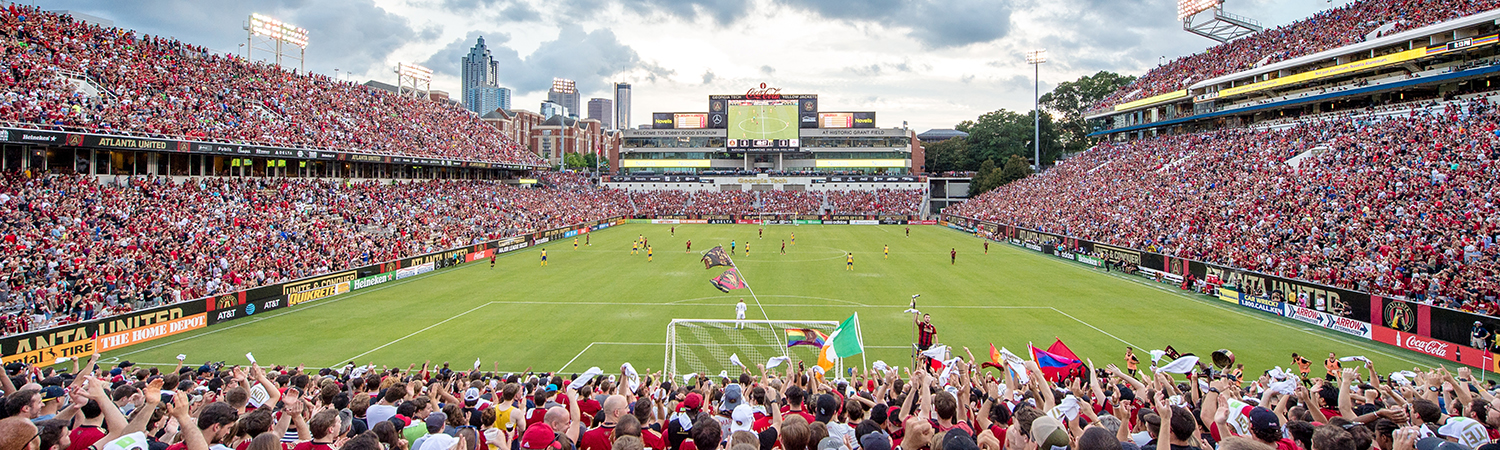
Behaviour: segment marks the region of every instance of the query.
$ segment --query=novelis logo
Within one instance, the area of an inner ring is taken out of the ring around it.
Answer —
[[[1413,332],[1416,325],[1416,315],[1411,306],[1407,303],[1399,301],[1391,301],[1384,309],[1382,313],[1382,317],[1387,327],[1405,332]]]

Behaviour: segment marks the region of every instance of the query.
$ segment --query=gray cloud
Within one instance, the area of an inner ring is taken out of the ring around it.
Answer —
[[[707,70],[702,76],[703,84],[707,85],[712,83],[715,80],[716,76],[711,70]]]
[[[105,2],[74,0],[65,0],[51,3],[48,8],[75,10],[111,19],[120,27],[134,29],[149,34],[170,36],[219,51],[236,52],[244,42],[245,35],[241,28],[252,11],[267,14],[309,30],[309,45],[306,51],[306,67],[312,71],[330,73],[336,68],[352,72],[384,73],[384,59],[398,47],[420,39],[436,37],[436,30],[429,27],[417,31],[408,20],[376,6],[372,0],[269,0],[250,4],[246,2],[221,2],[211,7],[194,0],[145,0],[125,2]]]
[[[760,72],[764,75],[769,76],[774,75],[775,69],[768,65],[764,65],[760,67]]]
[[[909,35],[929,48],[957,47],[977,43],[993,41],[1006,36],[1010,29],[1010,15],[1012,11],[1010,2],[990,0],[876,0],[857,2],[842,0],[776,0],[781,4],[791,8],[815,13],[826,18],[854,22],[868,22],[899,29],[905,29]]]
[[[613,32],[604,29],[587,32],[574,24],[563,27],[557,39],[542,43],[532,54],[522,57],[508,45],[509,36],[503,33],[485,34],[486,44],[497,62],[499,83],[520,95],[549,89],[553,77],[575,79],[579,90],[586,92],[606,89],[612,76],[629,71],[644,71],[648,77],[662,77],[670,75],[671,71],[651,63],[642,61],[635,50],[619,42]],[[429,58],[424,64],[438,73],[458,76],[461,59],[474,45],[481,32],[470,32],[463,38],[450,43]]]

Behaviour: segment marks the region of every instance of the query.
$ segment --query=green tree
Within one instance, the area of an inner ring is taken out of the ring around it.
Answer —
[[[1075,153],[1087,149],[1091,143],[1087,136],[1089,129],[1083,115],[1097,102],[1135,81],[1137,77],[1122,75],[1107,71],[1101,71],[1095,74],[1084,76],[1076,80],[1059,84],[1051,91],[1040,98],[1041,105],[1051,113],[1058,116],[1060,139],[1066,153]]]
[[[979,167],[970,184],[970,195],[971,197],[990,190],[999,185],[999,181],[995,176],[996,165],[994,161],[987,158]]]
[[[583,168],[585,167],[592,168],[593,164],[588,162],[585,156],[578,153],[566,153],[564,156],[564,163],[567,168]]]
[[[955,137],[944,141],[935,143],[929,146],[925,146],[925,159],[926,171],[936,173],[954,171],[961,171],[974,170],[970,159],[968,141],[961,137]]]
[[[992,160],[1005,161],[1012,155],[1017,155],[1029,160],[1033,158],[1034,152],[1032,145],[1035,132],[1032,113],[1019,113],[1002,109],[982,115],[976,121],[965,121],[957,125],[956,129],[969,133],[968,142],[972,159],[976,161]],[[1041,146],[1041,155],[1044,165],[1049,165],[1061,155],[1063,149],[1050,114],[1042,114],[1040,124]]]
[[[997,186],[1008,184],[1026,177],[1030,175],[1032,171],[1026,159],[1016,155],[1011,155],[1003,167],[997,171],[997,177],[999,182]]]

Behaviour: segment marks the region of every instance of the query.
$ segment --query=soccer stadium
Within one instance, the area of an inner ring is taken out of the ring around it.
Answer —
[[[260,12],[247,16],[238,53],[114,24],[89,12],[122,10],[106,1],[77,11],[11,3],[0,6],[5,66],[0,114],[0,393],[0,450],[1355,450],[1500,450],[1500,248],[1496,241],[1500,178],[1500,1],[1316,1],[1322,9],[1273,28],[1232,11],[1251,2],[1180,0],[1174,27],[1156,40],[1207,39],[1208,47],[1126,75],[1104,71],[1043,89],[1038,67],[1028,114],[989,105],[951,128],[919,133],[904,121],[928,105],[880,99],[875,84],[815,83],[714,93],[712,70],[697,88],[662,69],[607,84],[613,99],[594,98],[581,118],[580,93],[605,89],[599,80],[553,78],[537,113],[514,107],[499,60],[552,71],[547,55],[571,30],[522,59],[469,34],[425,63],[450,62],[457,70],[400,62],[389,73],[396,84],[307,70],[310,31]],[[630,127],[630,102],[685,98],[678,90],[708,95],[706,112],[651,112],[649,125]],[[777,12],[823,20],[831,10],[788,3]],[[914,72],[904,64],[854,68],[840,73]],[[881,5],[901,20],[923,21],[903,5]],[[408,47],[365,37],[337,36],[364,46]],[[456,100],[432,85],[454,80],[463,86]],[[355,22],[357,6],[333,6],[341,21]],[[580,41],[613,43],[616,34],[592,31]],[[747,71],[769,78],[788,73],[767,65]],[[669,30],[674,16],[652,16],[651,26]],[[566,7],[550,16],[597,18]],[[189,24],[151,23],[192,36]]]

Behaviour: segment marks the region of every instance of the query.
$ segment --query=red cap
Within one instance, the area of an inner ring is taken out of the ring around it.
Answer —
[[[521,442],[521,448],[531,450],[543,450],[556,447],[560,449],[560,444],[556,443],[555,432],[550,426],[542,422],[538,422],[527,428],[522,437]]]
[[[681,407],[690,410],[697,410],[702,407],[703,399],[701,394],[696,393],[689,393],[681,404]]]

